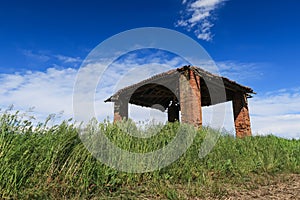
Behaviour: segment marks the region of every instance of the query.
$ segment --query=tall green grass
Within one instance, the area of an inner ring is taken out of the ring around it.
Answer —
[[[198,131],[193,143],[186,153],[175,162],[167,167],[153,172],[143,173],[125,173],[109,167],[96,160],[85,147],[78,136],[80,130],[69,121],[65,121],[58,125],[47,127],[48,118],[45,123],[34,123],[31,118],[25,120],[19,112],[13,113],[5,112],[0,115],[0,198],[29,199],[67,199],[72,198],[79,199],[86,198],[99,199],[127,197],[132,198],[160,198],[177,199],[204,195],[209,191],[217,195],[224,195],[221,185],[225,182],[235,184],[242,184],[257,176],[270,176],[285,173],[300,173],[300,141],[283,139],[271,135],[250,137],[242,139],[237,139],[229,135],[222,135],[213,149],[207,156],[201,159],[197,156],[205,135],[213,131],[209,128],[205,127]],[[101,129],[113,143],[126,150],[137,152],[149,152],[163,147],[173,140],[180,125],[176,124],[169,124],[159,127],[159,134],[145,139],[139,139],[127,135],[124,131],[124,126],[135,131],[141,131],[131,122],[126,122],[122,125],[105,122],[103,123],[93,123],[89,128]],[[147,131],[154,131],[158,127],[150,127]],[[209,188],[204,191],[200,188]]]

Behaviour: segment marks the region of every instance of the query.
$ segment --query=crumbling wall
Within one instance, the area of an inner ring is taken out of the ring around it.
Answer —
[[[234,120],[236,132],[236,137],[242,138],[243,137],[252,135],[251,130],[251,126],[249,113],[248,102],[245,94],[239,93],[235,93],[233,97],[233,106]]]
[[[202,117],[201,98],[200,81],[200,77],[196,75],[195,74],[192,70],[188,69],[180,76],[179,88],[180,92],[180,103],[181,117],[181,121],[184,123],[188,123],[193,125],[196,127],[201,127],[202,125]]]

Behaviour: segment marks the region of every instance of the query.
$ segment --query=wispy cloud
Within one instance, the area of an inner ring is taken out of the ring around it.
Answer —
[[[74,67],[78,67],[79,65],[83,60],[79,57],[73,57],[60,54],[53,54],[49,51],[36,51],[25,49],[21,50],[21,52],[24,56],[35,63],[37,63],[40,65],[45,64],[43,65],[48,64],[49,66],[50,62],[52,66],[61,66],[59,65]]]
[[[212,21],[213,21],[213,12],[223,4],[223,3],[228,0],[194,0],[190,1],[186,0],[183,0],[182,3],[185,7],[185,8],[181,13],[181,19],[177,21],[176,25],[179,26],[186,28],[189,31],[193,31],[199,39],[201,39],[207,41],[211,41],[213,37],[212,32],[211,34],[211,29],[214,25]]]
[[[242,62],[236,61],[229,60],[225,61],[217,61],[216,63],[218,70],[219,68],[220,75],[227,77],[231,79],[239,82],[243,82],[245,80],[250,80],[248,79],[255,80],[259,79],[264,75],[263,72],[259,69],[263,66],[267,64],[263,63],[256,63]]]
[[[56,58],[61,61],[65,63],[78,63],[82,62],[82,59],[79,57],[73,57],[61,55],[55,55]]]
[[[41,52],[35,52],[31,50],[21,50],[22,54],[28,58],[29,58],[40,61],[41,62],[47,62],[50,58],[51,57]]]
[[[269,63],[259,62],[244,62],[232,60],[203,60],[196,58],[188,58],[192,65],[200,67],[205,70],[217,75],[223,76],[235,81],[239,82],[243,82],[246,80],[257,80],[263,77],[264,75],[263,70],[261,70],[265,67],[270,65]]]

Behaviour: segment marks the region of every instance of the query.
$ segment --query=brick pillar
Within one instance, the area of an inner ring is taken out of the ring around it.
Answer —
[[[252,135],[251,130],[250,119],[248,107],[248,102],[246,97],[245,94],[239,93],[235,93],[233,99],[233,104],[234,120],[236,132],[236,137],[242,138],[243,137]]]
[[[172,102],[171,106],[169,107],[168,108],[168,122],[172,122],[179,121],[179,106]]]
[[[189,69],[188,69],[185,74],[181,74],[180,77],[179,85],[180,99],[181,121],[184,123],[188,123],[193,125],[198,128],[202,126],[202,117],[201,98],[200,81],[200,77],[195,75],[193,71]]]
[[[119,101],[114,102],[114,122],[119,121],[120,121],[124,118],[128,119],[128,102],[120,99],[117,100]]]

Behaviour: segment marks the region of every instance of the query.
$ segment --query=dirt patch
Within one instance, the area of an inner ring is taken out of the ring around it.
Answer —
[[[293,174],[291,175],[282,175],[278,177],[277,177],[273,180],[269,180],[269,184],[258,186],[256,187],[259,187],[254,189],[234,190],[229,190],[228,193],[224,199],[230,200],[233,199],[239,199],[241,200],[248,199],[295,199],[300,200],[300,174]]]

